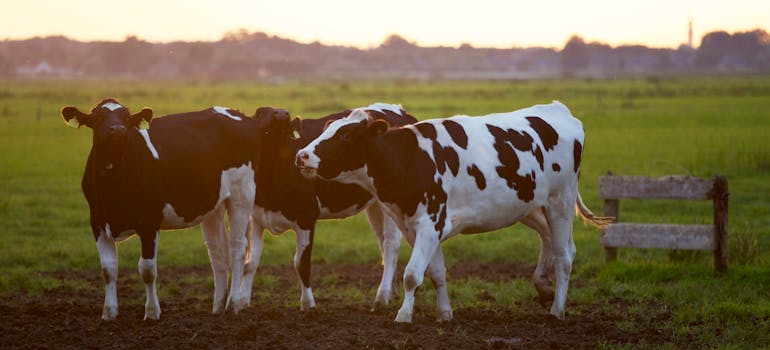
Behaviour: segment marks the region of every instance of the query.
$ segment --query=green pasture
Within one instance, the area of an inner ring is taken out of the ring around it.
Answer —
[[[587,136],[579,191],[589,207],[601,213],[602,204],[598,198],[598,177],[610,170],[617,174],[655,176],[679,174],[707,177],[724,174],[729,180],[729,271],[715,276],[711,252],[619,249],[617,262],[605,263],[598,230],[576,221],[574,235],[578,251],[572,279],[583,281],[570,289],[569,303],[588,304],[620,300],[633,305],[625,310],[619,328],[631,330],[651,323],[673,337],[669,347],[761,348],[770,345],[770,123],[770,77],[663,78],[602,81],[572,80],[563,81],[455,82],[390,81],[386,82],[292,82],[281,85],[221,82],[59,81],[0,81],[0,275],[0,293],[38,293],[48,288],[103,288],[73,281],[64,282],[42,276],[39,272],[73,269],[99,271],[99,261],[88,223],[88,208],[80,189],[80,181],[91,142],[91,130],[66,128],[58,111],[69,104],[87,111],[103,97],[115,97],[132,110],[152,106],[156,116],[223,105],[251,114],[260,106],[280,106],[309,119],[378,101],[398,103],[419,119],[459,114],[476,115],[513,110],[558,99],[583,121]],[[453,238],[442,246],[449,266],[466,262],[513,262],[535,266],[540,245],[536,234],[520,224],[498,232]],[[319,223],[312,257],[315,263],[379,264],[377,245],[363,215],[343,220]],[[536,293],[528,280],[496,283],[473,279],[461,281],[448,277],[453,307],[493,307],[500,304],[513,307],[533,298]],[[621,200],[621,221],[667,223],[712,223],[711,202]],[[161,234],[158,269],[171,266],[207,266],[209,260],[198,228]],[[262,265],[290,265],[295,246],[293,232],[277,237],[266,235]],[[138,239],[120,244],[120,267],[135,268],[139,254]],[[343,290],[355,302],[370,303],[376,286],[368,290]],[[425,287],[417,304],[433,305],[432,287]],[[410,250],[404,242],[401,252],[401,265],[407,261]],[[271,285],[269,279],[257,279],[257,288]],[[160,285],[161,298],[173,285]],[[624,344],[596,344],[614,348]],[[316,290],[317,296],[334,291]],[[487,297],[476,298],[482,289]],[[654,317],[663,313],[671,317]]]

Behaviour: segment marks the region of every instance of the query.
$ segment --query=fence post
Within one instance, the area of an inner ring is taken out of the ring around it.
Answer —
[[[728,185],[726,177],[722,176],[714,176],[714,185],[712,194],[713,198],[714,222],[714,262],[715,270],[720,273],[726,272],[728,265],[728,239],[727,235],[728,213]]]
[[[613,223],[618,222],[619,208],[619,199],[605,199],[604,202],[603,215],[606,217],[614,217]],[[617,260],[617,248],[613,247],[605,247],[605,260],[608,262]]]

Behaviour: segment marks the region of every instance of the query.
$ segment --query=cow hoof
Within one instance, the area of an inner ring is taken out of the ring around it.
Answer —
[[[441,311],[440,310],[439,315],[437,318],[437,322],[448,322],[452,320],[453,316],[452,310],[447,310],[449,311]]]
[[[145,305],[145,313],[144,320],[159,320],[161,312],[161,311],[160,307],[158,303],[149,303]]]
[[[249,303],[244,299],[246,298],[242,298],[238,301],[233,303],[234,304],[233,309],[234,314],[237,314],[242,311],[247,307]]]
[[[223,314],[225,310],[225,308],[221,306],[216,306],[216,305],[212,307],[212,314],[217,315]]]
[[[378,290],[374,302],[375,306],[387,306],[389,305],[391,301],[393,301],[397,299],[397,294],[393,292],[384,290],[382,291]]]
[[[388,306],[380,303],[375,302],[372,306],[371,310],[369,310],[373,313],[378,314],[376,313],[381,313],[388,310]]]
[[[117,306],[112,307],[104,306],[103,311],[101,315],[101,319],[105,321],[111,321],[115,320],[118,314],[118,310]]]
[[[301,307],[300,309],[301,313],[306,314],[314,314],[317,310],[316,306],[314,304],[313,306],[307,307]]]
[[[553,316],[560,320],[565,320],[565,314],[563,310],[561,311],[553,311],[552,309],[551,314]]]
[[[412,313],[403,311],[400,310],[397,315],[394,321],[397,323],[411,323],[412,321]]]
[[[155,320],[155,321],[159,320],[160,316],[160,310],[157,310],[157,312],[148,310],[146,310],[144,318],[144,320]]]
[[[300,310],[303,311],[307,311],[315,309],[316,307],[315,301],[312,299],[308,301],[301,301],[300,304]]]

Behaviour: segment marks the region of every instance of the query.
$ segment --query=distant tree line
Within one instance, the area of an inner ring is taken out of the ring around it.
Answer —
[[[676,49],[665,49],[636,46],[611,47],[603,43],[587,42],[579,36],[571,37],[561,50],[546,48],[476,48],[467,43],[457,47],[421,47],[397,35],[390,36],[379,47],[368,49],[326,45],[317,42],[305,44],[259,32],[251,33],[243,30],[227,33],[220,41],[151,43],[131,35],[121,42],[81,42],[58,36],[20,40],[0,40],[0,78],[70,77],[97,77],[177,79],[253,80],[382,78],[451,79],[511,79],[550,78],[567,76],[590,77],[607,77],[655,74],[688,74],[710,72],[770,72],[770,35],[764,30],[733,33],[719,31],[705,34],[698,49],[682,46]]]

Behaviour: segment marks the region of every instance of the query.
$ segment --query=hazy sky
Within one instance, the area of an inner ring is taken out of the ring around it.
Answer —
[[[675,47],[686,41],[688,17],[693,19],[696,47],[704,33],[721,29],[731,32],[762,28],[768,31],[770,24],[770,0],[652,0],[636,1],[610,0],[462,0],[400,0],[378,1],[354,0],[320,0],[310,1],[288,0],[133,0],[129,1],[43,0],[0,0],[0,39],[18,39],[36,36],[61,35],[80,40],[122,40],[130,34],[152,42],[180,40],[218,40],[227,32],[243,28],[249,31],[260,31],[305,42],[319,41],[323,43],[370,47],[379,45],[389,34],[398,34],[421,45],[441,45],[456,46],[466,42],[478,47],[544,46],[561,48],[571,35],[577,34],[589,41],[599,41],[614,45],[626,43],[660,47]]]

